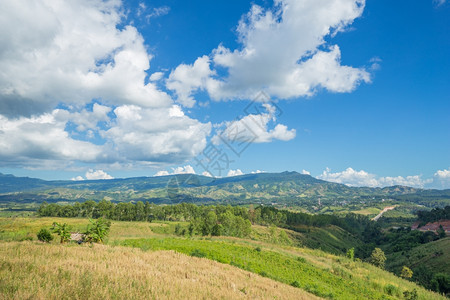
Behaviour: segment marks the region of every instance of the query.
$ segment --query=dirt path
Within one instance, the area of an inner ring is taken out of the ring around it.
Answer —
[[[392,210],[397,206],[392,206],[388,207],[385,207],[378,215],[371,219],[374,221],[376,221],[380,218],[381,218],[384,213],[390,210]]]

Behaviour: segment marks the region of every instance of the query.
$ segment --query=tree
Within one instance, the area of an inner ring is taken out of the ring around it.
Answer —
[[[403,266],[402,270],[401,271],[401,277],[407,279],[412,278],[413,274],[413,271],[409,268],[407,266]]]
[[[446,237],[446,233],[442,225],[440,225],[437,231],[437,233],[439,237],[440,238],[444,238]]]
[[[91,219],[89,220],[91,224],[89,224],[85,233],[85,241],[90,242],[103,243],[104,240],[108,234],[110,229],[111,223],[110,221],[107,221],[102,218],[99,218],[99,219],[95,221]]]
[[[386,257],[383,251],[379,248],[375,248],[372,253],[370,257],[370,262],[374,265],[380,268],[384,269],[386,258]]]
[[[68,224],[67,223],[61,224],[54,222],[53,224],[52,231],[60,236],[60,243],[64,243],[70,240],[70,228]]]
[[[355,250],[354,248],[350,248],[346,253],[346,256],[353,261],[354,259],[354,250]]]
[[[442,273],[438,273],[433,276],[433,278],[430,283],[432,288],[432,289],[438,292],[443,294],[448,295],[450,294],[450,277],[448,274]]]
[[[53,236],[50,231],[44,228],[43,228],[37,233],[37,237],[39,241],[46,242],[48,243],[53,240]]]

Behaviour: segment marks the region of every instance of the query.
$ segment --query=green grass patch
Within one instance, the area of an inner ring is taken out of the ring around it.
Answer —
[[[373,280],[352,276],[352,271],[343,264],[334,266],[333,269],[320,268],[311,264],[295,255],[291,255],[267,250],[255,251],[254,247],[220,241],[177,238],[153,238],[149,239],[141,239],[123,240],[120,245],[139,248],[145,251],[152,250],[174,250],[189,255],[203,257],[234,266],[305,290],[318,296],[330,299],[396,299],[399,289],[394,291],[392,287],[386,288],[381,284]],[[388,274],[380,269],[379,272]],[[348,262],[342,257],[342,261]]]

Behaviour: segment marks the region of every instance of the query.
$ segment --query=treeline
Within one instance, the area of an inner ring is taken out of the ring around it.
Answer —
[[[193,234],[245,236],[249,232],[250,224],[275,225],[295,230],[302,225],[319,227],[330,225],[336,225],[352,233],[361,234],[366,230],[370,222],[366,217],[352,214],[342,217],[331,215],[314,215],[298,212],[294,212],[263,206],[245,208],[240,206],[220,205],[197,205],[190,203],[182,203],[174,205],[157,205],[152,203],[139,201],[135,203],[128,202],[114,203],[104,200],[97,202],[90,200],[85,202],[65,205],[42,203],[37,212],[39,216],[56,217],[71,217],[104,218],[121,221],[179,221],[190,222],[189,232]]]
[[[450,220],[450,206],[446,206],[445,208],[435,208],[430,211],[418,211],[417,214],[419,220],[421,225],[425,225],[427,223],[434,222],[442,220]]]

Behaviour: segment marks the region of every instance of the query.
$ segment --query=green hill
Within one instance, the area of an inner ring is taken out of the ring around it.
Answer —
[[[263,173],[221,178],[214,178],[190,174],[186,174],[156,177],[144,177],[120,179],[75,181],[45,181],[37,179],[0,175],[0,202],[43,202],[79,201],[108,199],[116,202],[139,201],[146,201],[170,204],[182,202],[203,203],[229,203],[235,205],[257,204],[261,203],[280,206],[301,207],[310,210],[315,206],[317,210],[322,207],[339,206],[344,207],[350,204],[379,204],[384,198],[392,201],[413,202],[428,206],[436,204],[443,206],[450,203],[450,190],[423,190],[400,186],[381,188],[351,187],[341,184],[328,182],[295,172],[285,172],[281,173]]]

